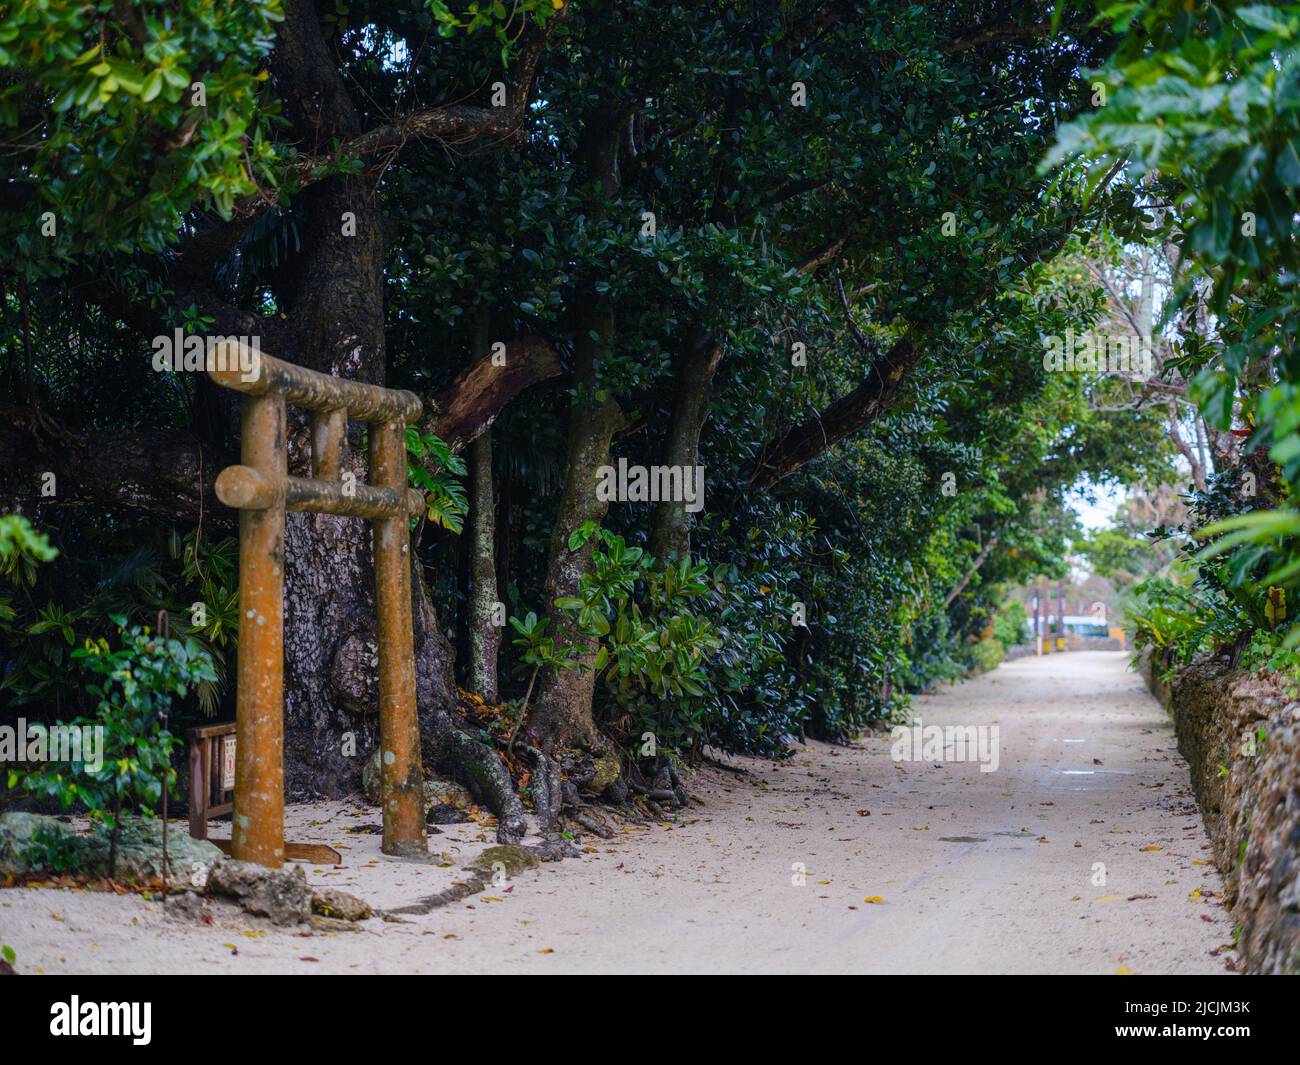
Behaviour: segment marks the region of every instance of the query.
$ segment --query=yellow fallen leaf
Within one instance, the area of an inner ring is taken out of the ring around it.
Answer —
[[[1193,859],[1192,862],[1193,865],[1198,865],[1202,866],[1212,864],[1207,860],[1197,859]]]
[[[240,934],[246,937],[253,938],[264,937],[267,933],[262,930],[243,930]]]
[[[495,897],[483,896],[481,901],[488,902],[499,902],[503,901],[500,897]]]
[[[884,902],[883,896],[872,896],[864,898],[863,902],[871,904],[880,904]]]
[[[1158,852],[1164,850],[1161,845],[1152,844],[1140,848],[1141,851],[1146,852]]]
[[[1093,902],[1110,902],[1119,900],[1123,897],[1119,895],[1102,895],[1094,898]]]
[[[827,885],[831,882],[828,880],[820,880],[816,882],[821,885]]]
[[[1125,965],[1121,964],[1115,971],[1115,975],[1121,975],[1125,976],[1130,975],[1139,975],[1136,971]]]

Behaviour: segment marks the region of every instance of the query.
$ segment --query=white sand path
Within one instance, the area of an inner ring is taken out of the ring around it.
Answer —
[[[923,724],[999,727],[1000,768],[984,774],[975,762],[892,762],[888,735],[870,737],[850,748],[811,744],[784,765],[737,758],[748,776],[707,768],[690,781],[700,799],[670,827],[637,827],[608,842],[588,838],[586,855],[517,876],[510,886],[395,924],[369,920],[358,933],[301,936],[223,909],[215,926],[182,925],[140,898],[42,889],[0,890],[0,941],[13,947],[25,972],[494,972],[1213,973],[1227,970],[1232,929],[1169,720],[1119,653],[1085,652],[1010,662],[989,675],[915,700]],[[455,871],[379,860],[375,836],[349,836],[345,870],[311,870],[311,879],[354,891],[378,906],[406,905],[442,888]],[[339,841],[337,825],[367,819],[354,803],[294,807],[292,838]],[[431,843],[461,861],[483,846],[479,826],[449,827]],[[794,884],[796,862],[808,870],[803,884]],[[309,825],[332,819],[335,835]]]

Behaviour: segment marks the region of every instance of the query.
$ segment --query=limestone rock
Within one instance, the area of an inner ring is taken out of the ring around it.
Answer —
[[[424,798],[426,805],[450,805],[463,809],[472,805],[472,798],[467,788],[462,785],[430,776],[426,771],[424,782]]]
[[[162,875],[162,821],[154,818],[124,819],[119,833],[116,876],[120,880],[141,882]],[[169,878],[178,878],[195,887],[202,887],[211,867],[223,858],[222,852],[211,842],[190,837],[186,828],[169,823],[167,838],[167,868]],[[97,864],[107,876],[109,841],[107,833],[97,833],[89,838],[94,841]]]
[[[102,829],[83,836],[71,825],[52,816],[15,812],[0,815],[0,873],[72,872],[92,876],[109,876],[110,834]],[[119,832],[116,874],[118,880],[139,882],[158,877],[162,871],[162,821],[155,818],[124,818]],[[201,887],[210,867],[222,858],[220,850],[209,841],[192,839],[184,827],[169,824],[167,853],[168,876]],[[33,837],[39,835],[52,842],[52,847],[63,854],[71,865],[65,869],[49,869]]]
[[[472,804],[472,798],[467,788],[460,784],[435,777],[426,769],[424,773],[423,793],[425,806],[449,805],[464,809]],[[377,749],[367,758],[362,771],[362,794],[368,803],[375,806],[382,806],[382,779],[379,749]]]
[[[373,916],[374,912],[370,905],[360,898],[337,889],[327,888],[320,888],[311,890],[311,907],[313,912],[324,917],[354,922],[364,920]]]
[[[35,873],[55,870],[46,870],[33,850],[36,845],[35,837],[39,834],[81,864],[88,858],[87,838],[79,836],[72,826],[53,817],[34,813],[13,812],[0,815],[0,875]]]
[[[312,893],[307,884],[303,869],[297,866],[273,870],[251,863],[225,859],[212,867],[207,879],[207,893],[234,898],[249,913],[267,917],[277,925],[291,925],[307,921],[312,911]]]

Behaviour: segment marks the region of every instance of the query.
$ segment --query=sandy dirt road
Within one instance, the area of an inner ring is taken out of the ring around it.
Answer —
[[[631,827],[609,842],[589,838],[584,856],[518,875],[509,886],[396,924],[371,919],[357,933],[304,937],[231,912],[209,927],[181,923],[140,898],[39,889],[0,890],[0,940],[13,946],[25,972],[420,972],[1216,973],[1231,969],[1231,924],[1168,718],[1120,654],[1085,652],[1007,663],[993,673],[915,701],[923,725],[998,726],[999,766],[984,773],[977,762],[891,760],[889,735],[870,736],[851,748],[811,744],[784,765],[735,759],[744,775],[708,768],[691,780],[702,801],[671,825]],[[344,869],[309,873],[384,906],[404,905],[437,890],[450,872],[383,861],[353,850]],[[482,839],[452,833],[434,842],[461,861]]]

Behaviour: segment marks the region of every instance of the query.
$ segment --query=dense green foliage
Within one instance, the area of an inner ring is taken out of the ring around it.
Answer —
[[[22,404],[42,412],[33,434],[59,448],[57,432],[169,430],[201,439],[209,463],[232,452],[232,412],[192,375],[151,372],[148,338],[178,325],[197,332],[260,331],[266,351],[306,363],[333,342],[332,306],[294,332],[285,327],[338,266],[339,206],[383,211],[382,322],[365,374],[429,396],[450,385],[488,341],[543,337],[563,371],[515,397],[493,426],[499,592],[515,620],[499,666],[506,698],[520,703],[548,673],[584,667],[557,623],[573,625],[596,660],[595,721],[627,748],[652,731],[662,749],[689,759],[705,746],[782,756],[801,734],[841,740],[905,707],[909,691],[995,663],[1023,617],[1001,612],[1009,586],[1036,575],[1060,576],[1075,523],[1064,497],[1072,485],[1160,480],[1171,452],[1158,416],[1106,409],[1098,376],[1045,370],[1042,339],[1086,329],[1102,309],[1099,292],[1065,264],[1102,230],[1119,243],[1144,237],[1144,189],[1073,155],[1049,174],[1040,167],[1063,125],[1089,107],[1089,68],[1124,70],[1142,58],[1085,4],[746,3],[469,5],[408,3],[297,4],[137,5],[124,21],[115,5],[5,4],[0,114],[11,149],[0,164],[18,199],[6,209],[1,374]],[[68,649],[113,635],[112,615],[171,610],[174,628],[212,655],[216,671],[191,678],[210,710],[229,706],[235,557],[223,515],[145,511],[127,490],[89,507],[42,501],[27,483],[11,492],[62,553],[33,576],[0,633],[1,684],[16,704],[53,716],[94,703],[68,662]],[[571,461],[570,416],[618,405],[613,457],[648,466],[665,462],[682,399],[696,393],[684,370],[696,348],[718,350],[697,450],[708,488],[686,555],[651,547],[651,506],[621,501],[577,538],[562,523],[565,480],[588,475]],[[412,480],[431,500],[416,546],[442,627],[463,634],[468,615],[465,465],[424,425],[407,435]],[[416,116],[458,119],[455,100],[481,104],[520,69],[541,25],[547,29],[520,135],[425,134]],[[304,22],[317,27],[350,101],[330,119],[368,133],[307,137],[310,91],[273,72],[295,58]],[[573,593],[546,601],[555,538],[590,557]],[[836,436],[783,462],[783,446],[826,423]],[[1283,432],[1284,390],[1250,408]],[[1107,109],[1143,107],[1117,90]],[[858,417],[838,402],[867,395]],[[207,92],[202,109],[187,94],[195,81]],[[1289,462],[1281,436],[1266,441]]]
[[[1251,662],[1285,663],[1300,639],[1294,604],[1300,585],[1300,517],[1293,504],[1300,475],[1300,349],[1297,345],[1296,246],[1294,221],[1300,201],[1300,6],[1165,1],[1118,5],[1109,11],[1127,32],[1112,59],[1098,74],[1110,91],[1106,105],[1064,129],[1053,158],[1087,157],[1098,167],[1122,159],[1133,180],[1144,182],[1169,208],[1152,215],[1181,247],[1184,270],[1165,317],[1209,294],[1200,327],[1178,329],[1177,365],[1209,426],[1247,436],[1245,469],[1225,468],[1192,502],[1192,521],[1180,531],[1209,542],[1199,555],[1189,543],[1174,579],[1160,578],[1142,585],[1132,613],[1141,640],[1176,650],[1183,662],[1199,651],[1252,649]]]

